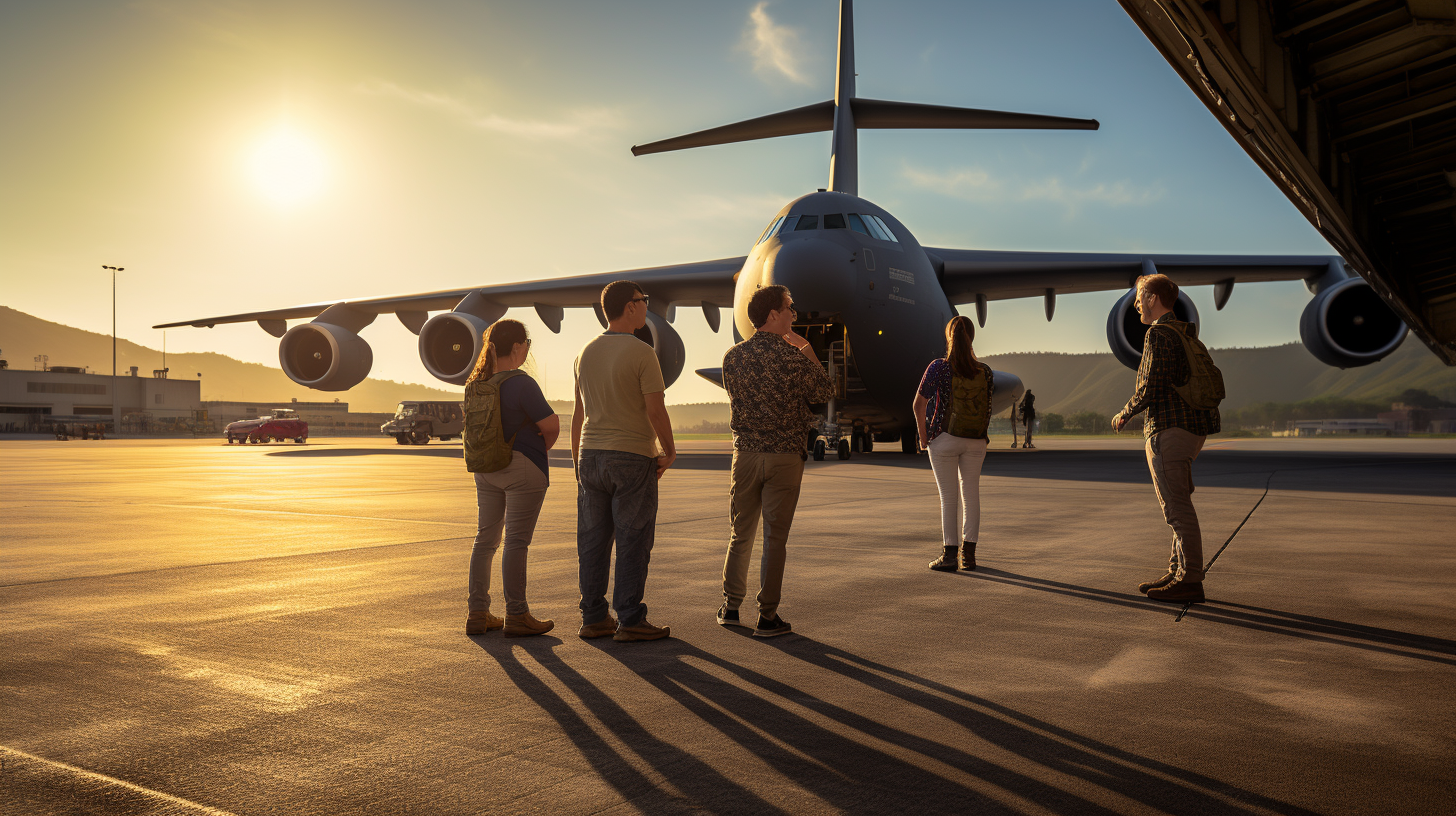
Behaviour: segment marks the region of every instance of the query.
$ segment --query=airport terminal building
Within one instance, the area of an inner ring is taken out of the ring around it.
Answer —
[[[151,377],[140,376],[137,366],[117,376],[89,373],[80,368],[54,366],[44,370],[0,369],[0,430],[13,431],[37,430],[50,423],[110,423],[115,405],[119,403],[123,417],[152,421],[191,419],[201,406],[200,381],[167,379],[165,370],[155,371]]]

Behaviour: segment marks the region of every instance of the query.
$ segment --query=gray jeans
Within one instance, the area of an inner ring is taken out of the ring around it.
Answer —
[[[939,493],[942,516],[943,546],[958,547],[964,542],[978,543],[981,510],[979,490],[979,479],[987,452],[988,440],[959,438],[943,431],[931,441],[928,447],[930,462]]]
[[[580,451],[577,469],[578,483],[578,539],[580,606],[584,625],[600,622],[608,616],[608,606],[605,595],[608,588],[613,541],[616,547],[616,576],[611,607],[616,609],[620,626],[636,626],[645,620],[648,611],[643,599],[651,551],[654,543],[658,496],[655,459],[628,452],[589,449]]]
[[[1145,451],[1155,490],[1167,524],[1172,530],[1170,569],[1178,581],[1201,582],[1205,578],[1200,527],[1191,498],[1194,488],[1190,466],[1203,447],[1206,437],[1196,435],[1182,428],[1172,427],[1159,432],[1146,440]]]
[[[469,570],[468,611],[489,611],[491,603],[489,591],[492,560],[501,544],[504,527],[504,553],[502,559],[502,579],[507,615],[527,614],[529,610],[525,595],[527,550],[532,538],[548,485],[547,476],[530,460],[517,450],[507,468],[491,473],[475,473],[478,508],[478,530],[471,556]]]
[[[742,452],[734,450],[730,484],[730,518],[731,536],[723,570],[723,593],[729,609],[738,609],[746,596],[748,574],[760,517],[762,515],[764,544],[760,562],[760,590],[756,598],[760,616],[773,621],[780,601],[788,537],[800,494],[804,462],[800,454]]]

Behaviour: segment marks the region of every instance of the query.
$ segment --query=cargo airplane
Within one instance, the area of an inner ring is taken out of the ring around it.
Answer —
[[[647,325],[638,333],[655,351],[669,386],[680,376],[686,358],[683,342],[672,326],[678,306],[699,307],[714,332],[720,330],[720,309],[730,307],[735,341],[754,332],[745,310],[752,293],[762,285],[783,284],[791,290],[800,313],[796,330],[809,340],[836,381],[837,396],[819,410],[848,429],[855,449],[898,440],[907,453],[916,450],[911,401],[922,369],[943,351],[943,327],[961,305],[974,305],[977,320],[984,327],[988,301],[1041,296],[1050,321],[1058,294],[1127,289],[1107,317],[1106,334],[1113,354],[1128,367],[1137,367],[1145,331],[1131,300],[1137,277],[1161,271],[1182,286],[1213,285],[1215,307],[1223,309],[1236,283],[1302,279],[1314,296],[1300,318],[1301,339],[1313,355],[1330,366],[1349,367],[1374,363],[1397,349],[1408,328],[1338,256],[1259,256],[997,251],[923,246],[896,216],[857,194],[857,131],[864,128],[1037,129],[1097,129],[1098,121],[859,98],[855,92],[852,0],[841,0],[835,94],[832,100],[631,148],[636,155],[813,132],[832,132],[829,186],[790,201],[775,214],[745,256],[668,266],[319,304],[174,322],[155,328],[255,321],[280,340],[279,358],[283,371],[298,384],[324,391],[348,390],[369,375],[373,352],[359,333],[380,314],[392,313],[418,337],[419,356],[429,373],[446,383],[464,384],[480,352],[483,331],[513,307],[532,307],[545,325],[558,333],[565,308],[592,308],[605,327],[597,298],[605,283],[625,278],[637,281],[651,298]],[[994,410],[1005,410],[1023,391],[1017,376],[996,371]],[[1180,319],[1200,322],[1193,302],[1181,292],[1174,311]],[[696,373],[721,385],[720,369],[702,369]],[[312,319],[289,328],[287,320]]]

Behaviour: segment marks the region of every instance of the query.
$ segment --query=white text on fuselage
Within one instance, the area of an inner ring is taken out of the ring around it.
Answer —
[[[888,274],[890,279],[908,283],[913,285],[915,282],[913,274],[907,271],[889,267]]]

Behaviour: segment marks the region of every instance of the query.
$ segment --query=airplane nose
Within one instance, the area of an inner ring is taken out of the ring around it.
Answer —
[[[765,264],[763,279],[765,285],[777,284],[788,287],[799,311],[839,312],[844,310],[854,279],[854,255],[850,250],[829,241],[812,238],[796,238],[784,242],[775,248]]]

